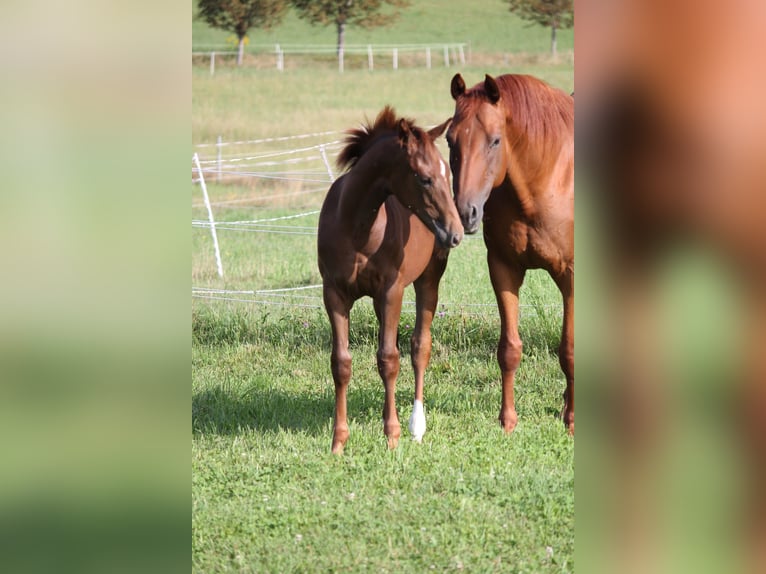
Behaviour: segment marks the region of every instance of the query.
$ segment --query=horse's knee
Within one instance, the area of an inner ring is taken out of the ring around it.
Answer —
[[[425,331],[418,336],[413,335],[411,342],[411,357],[415,360],[419,359],[422,357],[426,359],[426,361],[430,358],[432,343],[430,333]]]
[[[497,357],[499,365],[502,371],[507,372],[516,370],[521,362],[523,345],[521,339],[517,337],[511,338],[501,337],[497,351]]]
[[[347,384],[351,376],[351,354],[347,351],[333,351],[331,358],[331,369],[333,376],[336,385],[342,385]]]
[[[393,349],[379,349],[377,355],[377,363],[379,374],[384,381],[394,378],[398,375],[399,369],[399,351],[394,347]]]

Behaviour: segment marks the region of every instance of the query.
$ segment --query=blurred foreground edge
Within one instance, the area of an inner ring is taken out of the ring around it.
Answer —
[[[627,0],[608,3],[577,2],[576,46],[577,253],[579,270],[578,357],[583,432],[578,438],[577,563],[582,572],[766,572],[766,268],[766,68],[761,64],[765,55],[766,3],[744,0],[734,2]]]

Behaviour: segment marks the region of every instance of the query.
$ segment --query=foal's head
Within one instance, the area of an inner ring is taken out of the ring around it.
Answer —
[[[387,161],[368,161],[366,169],[384,171],[373,175],[391,180],[390,193],[415,214],[434,234],[438,242],[445,247],[456,247],[463,238],[463,227],[451,195],[448,168],[433,141],[442,134],[449,124],[450,120],[428,131],[419,128],[410,120],[397,118],[391,106],[385,106],[372,125],[368,124],[347,132],[346,145],[337,157],[337,165],[342,168],[354,168],[362,157],[372,153],[386,154]],[[395,140],[399,153],[391,157],[391,146]],[[383,168],[392,158],[396,169]],[[384,147],[376,145],[382,141],[388,142]]]
[[[415,126],[410,120],[400,119],[397,128],[398,143],[406,156],[413,177],[405,178],[404,184],[393,189],[392,193],[420,219],[434,234],[438,242],[444,247],[452,248],[459,244],[463,236],[463,227],[451,194],[449,178],[449,169],[433,141],[445,132],[450,120],[427,131]]]

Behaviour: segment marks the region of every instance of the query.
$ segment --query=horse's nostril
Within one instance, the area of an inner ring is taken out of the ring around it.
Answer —
[[[450,239],[450,243],[451,247],[455,247],[460,243],[461,239],[459,235],[457,234],[452,234]]]
[[[477,218],[478,214],[478,210],[476,206],[472,204],[470,211],[470,220],[474,222]]]

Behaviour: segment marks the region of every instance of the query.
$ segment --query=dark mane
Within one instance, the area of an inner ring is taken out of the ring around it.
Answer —
[[[344,141],[345,145],[337,157],[336,164],[341,169],[350,169],[365,153],[375,139],[384,134],[396,133],[401,118],[397,118],[395,110],[387,104],[378,114],[373,124],[368,121],[359,128],[346,131],[347,136]],[[415,126],[413,120],[405,119],[412,131],[422,131]]]
[[[511,74],[494,77],[501,94],[501,99],[517,129],[524,133],[531,142],[543,145],[547,142],[559,141],[562,136],[573,133],[574,115],[573,97],[560,90],[552,87],[533,76]],[[465,93],[466,97],[460,98],[459,114],[468,113],[468,109],[480,101],[486,101],[487,97],[483,82]]]

